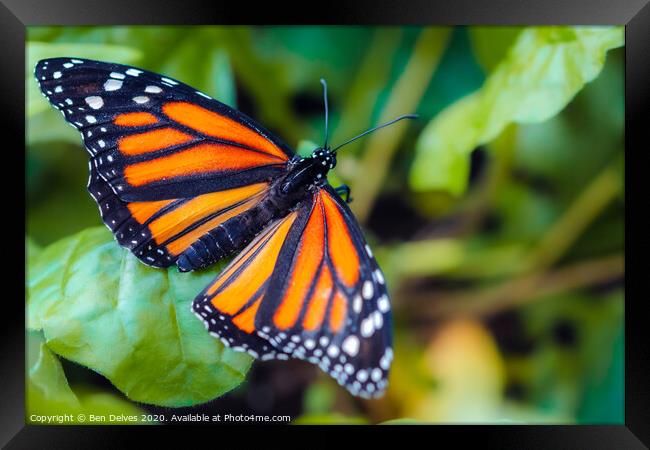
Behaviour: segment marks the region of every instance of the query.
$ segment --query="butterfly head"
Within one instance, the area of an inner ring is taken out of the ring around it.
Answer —
[[[329,148],[325,148],[319,147],[314,150],[311,157],[314,161],[315,167],[322,167],[323,171],[323,176],[330,170],[336,166],[336,153],[331,151]]]
[[[320,147],[315,149],[310,157],[303,158],[297,157],[291,161],[287,175],[283,180],[281,184],[281,193],[287,195],[300,195],[305,192],[311,191],[314,186],[321,186],[327,179],[327,174],[336,164],[336,154],[326,148]]]

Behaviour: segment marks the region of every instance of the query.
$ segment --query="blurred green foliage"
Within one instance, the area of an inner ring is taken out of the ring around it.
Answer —
[[[546,27],[531,27],[516,35],[512,41],[496,41],[508,49],[498,64],[494,66],[481,89],[458,101],[438,115],[420,135],[416,149],[417,155],[411,171],[411,186],[417,190],[445,190],[456,195],[463,194],[467,184],[470,164],[467,155],[478,146],[494,140],[509,123],[541,123],[558,113],[586,83],[594,79],[600,72],[605,61],[606,52],[623,44],[623,32],[622,28]],[[481,43],[486,39],[476,38]]]
[[[332,145],[395,115],[418,112],[421,119],[383,130],[343,149],[329,182],[352,185],[352,209],[359,218],[388,280],[395,318],[395,357],[387,396],[377,401],[356,401],[321,372],[304,393],[298,423],[623,423],[623,154],[623,33],[622,27],[33,27],[28,31],[26,81],[27,103],[27,205],[30,359],[28,412],[95,407],[113,411],[139,409],[127,399],[170,406],[203,403],[239,385],[251,365],[248,356],[225,351],[190,313],[188,304],[220,267],[192,275],[146,268],[114,243],[101,223],[96,206],[86,192],[87,160],[78,135],[39,95],[31,74],[35,60],[51,56],[74,56],[127,63],[175,77],[249,114],[305,156],[324,138],[320,77],[329,82]],[[104,375],[117,389],[88,397],[83,383],[69,384],[58,357],[69,359]],[[251,388],[244,382],[237,392]]]

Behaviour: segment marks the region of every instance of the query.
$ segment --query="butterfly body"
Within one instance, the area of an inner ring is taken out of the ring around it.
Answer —
[[[234,217],[202,236],[181,255],[176,262],[179,270],[185,272],[204,268],[225,257],[229,256],[246,245],[273,220],[281,219],[295,209],[302,202],[306,201],[314,191],[323,186],[327,179],[327,173],[336,166],[336,155],[327,149],[316,148],[310,157],[302,158],[297,156],[287,163],[286,174],[272,181],[265,198],[261,200],[259,204],[238,216]]]
[[[43,94],[71,126],[79,131],[90,158],[88,190],[99,208],[102,219],[119,243],[146,265],[162,268],[176,265],[182,272],[203,268],[228,255],[237,255],[192,302],[191,311],[203,322],[209,333],[236,351],[244,351],[261,360],[299,358],[319,366],[355,396],[376,397],[384,392],[392,359],[391,308],[384,277],[351,210],[327,181],[327,172],[336,166],[336,149],[330,150],[326,144],[304,159],[246,115],[175,79],[133,67],[72,57],[38,61],[34,74]]]

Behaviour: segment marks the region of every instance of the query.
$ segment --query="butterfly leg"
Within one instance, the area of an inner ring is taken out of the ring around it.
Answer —
[[[350,203],[352,202],[352,198],[350,196],[351,191],[349,186],[344,184],[336,188],[335,189],[336,193],[344,199],[346,203]],[[345,196],[342,195],[345,194]]]

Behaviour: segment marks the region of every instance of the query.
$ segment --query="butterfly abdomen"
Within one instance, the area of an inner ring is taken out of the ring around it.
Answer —
[[[208,266],[221,259],[231,255],[251,241],[255,236],[274,216],[274,212],[264,207],[265,200],[260,204],[245,212],[228,220],[205,234],[192,244],[177,260],[177,266],[182,272],[200,269]]]
[[[285,175],[272,183],[267,193],[263,198],[256,200],[257,204],[244,212],[229,219],[203,235],[178,257],[177,264],[179,270],[184,272],[200,269],[208,266],[223,258],[231,255],[252,241],[271,221],[285,217],[293,209],[303,200],[311,195],[309,187],[317,181],[316,173],[327,172],[328,167],[322,167],[319,161],[311,158],[303,158],[291,165]]]
[[[183,272],[204,268],[222,259],[235,253],[249,243],[272,221],[284,217],[291,209],[295,200],[289,202],[284,196],[275,195],[271,189],[271,193],[261,200],[257,205],[230,219],[203,235],[178,257],[177,264],[179,270]]]

